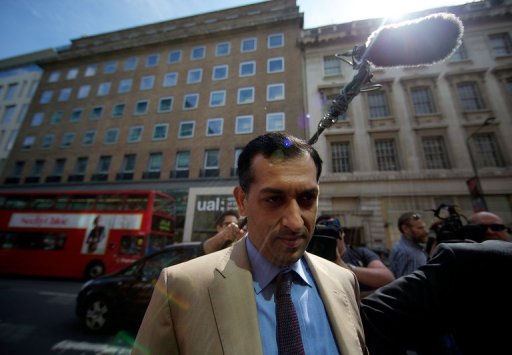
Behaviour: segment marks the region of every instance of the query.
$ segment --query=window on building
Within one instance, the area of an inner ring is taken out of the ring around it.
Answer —
[[[223,80],[228,78],[228,65],[220,65],[218,66],[214,66],[212,72],[212,80]]]
[[[95,64],[89,64],[91,65],[87,65],[85,72],[85,77],[90,77],[95,75],[97,71],[97,65]]]
[[[154,84],[155,76],[153,75],[149,75],[147,76],[142,76],[140,81],[140,85],[139,89],[142,90],[149,90],[153,88]]]
[[[59,80],[60,76],[60,71],[54,71],[50,73],[48,80],[48,82],[52,83],[53,82],[57,82]]]
[[[81,145],[84,146],[90,146],[94,143],[96,135],[96,130],[88,130],[83,133],[83,135]]]
[[[191,138],[194,136],[195,122],[196,121],[182,121],[184,122],[180,122],[178,134],[178,138]]]
[[[12,130],[6,143],[4,147],[5,151],[9,151],[12,150],[13,146],[18,134],[18,130]]]
[[[20,177],[22,174],[25,166],[25,162],[23,161],[16,161],[13,167],[12,174],[12,176],[16,177]]]
[[[88,162],[88,157],[77,157],[74,168],[73,169],[73,174],[80,175],[84,175],[86,171]]]
[[[50,119],[50,124],[52,124],[54,125],[59,123],[62,122],[63,114],[64,114],[63,111],[54,111]]]
[[[104,142],[106,144],[113,144],[117,143],[119,135],[119,129],[117,128],[110,128],[105,131],[105,135]]]
[[[131,79],[124,79],[120,80],[118,88],[118,93],[125,93],[130,92],[132,87],[133,79],[129,78]]]
[[[168,134],[169,124],[165,123],[161,123],[159,124],[155,124],[153,128],[152,140],[163,140],[167,139]]]
[[[16,109],[16,105],[7,105],[9,106],[5,106],[5,109],[2,118],[2,124],[8,124],[12,122],[15,115]],[[43,115],[42,113],[39,114]]]
[[[238,90],[237,101],[238,104],[249,104],[254,102],[254,87],[247,87],[243,88],[239,88]]]
[[[148,163],[148,171],[151,172],[159,172],[161,171],[162,157],[162,153],[150,153]]]
[[[183,108],[184,110],[195,109],[198,107],[199,95],[199,94],[195,93],[197,94],[186,94],[184,97],[183,104]]]
[[[45,104],[50,102],[52,98],[53,94],[53,91],[51,90],[44,90],[41,94],[41,95],[39,103],[41,104]],[[7,97],[7,94],[6,95]]]
[[[105,96],[109,94],[111,85],[111,82],[104,82],[99,84],[97,92],[97,96]]]
[[[35,127],[39,126],[43,123],[44,117],[44,113],[42,112],[37,112],[39,113],[35,113],[32,119],[31,126],[31,127]]]
[[[187,171],[189,170],[190,160],[190,151],[177,151],[176,156],[175,169],[178,171]]]
[[[243,39],[241,42],[241,52],[246,52],[255,51],[256,49],[257,43],[257,39],[255,38],[246,38],[248,39]]]
[[[61,140],[61,142],[60,146],[63,148],[67,148],[71,146],[75,138],[76,134],[73,132],[65,132]]]
[[[277,34],[273,34],[268,36],[267,44],[268,48],[274,48],[283,47],[284,45],[284,35],[283,33],[279,33]]]
[[[457,84],[457,90],[458,94],[462,107],[463,111],[468,111],[485,109],[485,107],[476,82],[462,82]]]
[[[189,84],[200,83],[202,80],[202,69],[200,68],[194,68],[196,69],[192,69],[188,70],[187,77],[187,84]]]
[[[53,144],[55,137],[55,135],[53,134],[48,134],[44,136],[43,137],[41,146],[43,149],[47,149],[50,148]]]
[[[379,171],[399,171],[400,167],[398,159],[398,155],[394,139],[375,139],[375,149],[376,153],[377,167]]]
[[[209,106],[212,107],[224,106],[225,105],[226,97],[226,90],[220,90],[218,91],[212,91],[210,94]]]
[[[267,132],[276,131],[284,131],[285,129],[285,114],[282,112],[279,112],[275,113],[268,113],[266,116],[266,130]]]
[[[342,74],[341,65],[341,60],[332,55],[328,55],[330,56],[324,56],[323,58],[324,70],[324,76],[337,76]]]
[[[284,83],[280,83],[278,84],[273,84],[267,85],[267,101],[269,101],[284,100],[285,96],[285,87]]]
[[[144,126],[140,125],[136,126],[131,126],[129,129],[127,141],[129,143],[141,142],[142,136]]]
[[[450,167],[447,152],[445,145],[444,140],[442,136],[423,136],[422,139],[422,144],[425,157],[426,167],[428,169],[449,169]]]
[[[136,57],[132,57],[128,58],[124,61],[123,70],[126,71],[132,71],[136,69],[138,62],[138,58]]]
[[[52,175],[57,176],[61,176],[63,175],[66,162],[66,159],[64,158],[57,158],[55,161],[52,171]]]
[[[97,120],[101,118],[103,111],[103,107],[101,106],[95,106],[97,107],[93,107],[90,113],[90,117],[88,117],[92,120]]]
[[[168,112],[172,111],[173,101],[173,97],[163,97],[165,98],[161,98],[159,102],[158,112]]]
[[[72,80],[77,78],[79,70],[77,69],[79,68],[72,68],[68,70],[66,77],[67,80]]]
[[[351,150],[351,146],[349,142],[331,142],[332,170],[333,173],[344,173],[353,171],[352,164]]]
[[[158,65],[159,59],[159,55],[157,54],[150,54],[152,55],[148,55],[146,59],[146,67],[154,67]]]
[[[182,51],[180,50],[172,50],[174,51],[170,51],[168,57],[168,63],[171,64],[178,63],[181,61]]]
[[[205,176],[218,176],[219,163],[219,159],[220,153],[218,149],[207,149],[209,150],[205,150],[204,163]]]
[[[164,75],[163,86],[164,87],[172,87],[177,85],[178,75],[178,73],[176,72],[169,72]]]
[[[206,136],[217,136],[222,135],[223,129],[223,119],[221,118],[212,118],[207,120],[206,131]]]
[[[83,109],[81,108],[76,108],[72,110],[70,118],[70,122],[77,122],[81,120],[83,112]]]
[[[88,97],[91,89],[91,86],[89,85],[84,85],[80,86],[77,94],[77,98],[79,99],[83,99]]]
[[[38,177],[41,176],[44,168],[45,162],[45,160],[37,159],[39,160],[35,160],[33,166],[32,165],[32,170],[30,175],[34,177]]]
[[[32,149],[33,146],[35,142],[35,136],[26,136],[23,141],[21,149],[24,150],[28,150]]]
[[[240,64],[239,71],[239,75],[240,77],[253,76],[256,74],[256,62],[254,61],[251,61],[247,62],[241,62]]]
[[[387,117],[390,116],[390,112],[388,104],[386,92],[382,91],[374,91],[372,92],[368,92],[367,96],[368,98],[368,102],[370,117],[373,118]]]
[[[238,134],[245,134],[252,133],[253,131],[253,116],[251,115],[244,115],[242,116],[238,116],[236,117],[235,128],[235,133]]]
[[[136,163],[136,154],[127,154],[125,155],[124,155],[122,163],[121,172],[125,173],[129,173],[134,172]]]
[[[140,100],[142,101],[138,101],[137,100],[134,114],[139,115],[146,114],[148,111],[149,105],[149,101],[145,100]]]
[[[58,101],[61,102],[69,100],[71,93],[71,88],[65,88],[60,90],[58,98]]]
[[[218,56],[226,56],[230,54],[230,43],[228,42],[222,42],[224,43],[220,43],[216,44],[215,55]]]
[[[22,123],[24,120],[28,111],[29,105],[30,104],[23,104],[19,114],[18,117],[17,121],[18,123]],[[7,105],[6,109],[8,107]]]
[[[4,95],[4,100],[11,100],[15,98],[19,86],[18,83],[12,83],[7,86],[7,90],[5,96]],[[43,94],[45,93],[44,91]],[[43,103],[42,101],[41,103]],[[51,99],[51,96],[50,97]]]
[[[512,55],[512,44],[509,33],[505,32],[504,33],[490,34],[489,37],[491,48],[493,53],[495,57]]]
[[[117,61],[110,61],[106,63],[105,62],[104,69],[104,73],[107,74],[114,73],[117,69]]]
[[[432,94],[430,87],[426,86],[422,86],[416,87],[411,88],[411,96],[414,108],[416,115],[431,114],[436,112],[436,111]]]
[[[492,133],[480,133],[472,135],[471,143],[474,148],[474,153],[477,166],[481,168],[486,167],[505,167],[503,156],[499,147],[495,134],[491,132]]]
[[[283,57],[279,57],[277,58],[269,58],[267,61],[267,73],[271,74],[272,73],[276,73],[285,71],[284,70],[284,59]]]
[[[107,156],[103,155],[105,156],[100,156],[96,169],[96,173],[101,174],[105,174],[109,172],[112,158],[111,156]]]
[[[196,60],[203,59],[205,56],[206,47],[204,46],[200,46],[192,48],[191,53],[191,60]]]
[[[118,103],[114,105],[112,112],[112,116],[115,117],[122,117],[124,113],[125,108],[125,104],[123,103]]]

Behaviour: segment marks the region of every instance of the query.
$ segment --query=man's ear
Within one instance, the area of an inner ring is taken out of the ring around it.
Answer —
[[[244,216],[246,215],[245,206],[245,202],[246,195],[242,188],[239,185],[234,188],[233,194],[235,198],[238,207],[238,211],[240,215]]]

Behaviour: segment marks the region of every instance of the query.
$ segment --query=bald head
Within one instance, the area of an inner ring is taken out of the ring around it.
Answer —
[[[507,234],[507,229],[500,217],[490,212],[485,211],[481,211],[474,214],[470,217],[469,222],[471,224],[481,225],[485,225],[487,228],[485,235],[485,240],[499,240],[510,241],[509,237]]]

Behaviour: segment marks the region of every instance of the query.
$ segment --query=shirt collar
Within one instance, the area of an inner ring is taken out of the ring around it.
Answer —
[[[256,293],[259,293],[269,285],[277,275],[279,273],[284,270],[289,269],[295,271],[300,277],[303,282],[311,287],[311,285],[307,276],[305,262],[303,257],[293,264],[286,268],[281,268],[271,263],[261,254],[259,252],[248,236],[246,239],[246,246],[253,273],[253,279],[255,283],[255,289]]]

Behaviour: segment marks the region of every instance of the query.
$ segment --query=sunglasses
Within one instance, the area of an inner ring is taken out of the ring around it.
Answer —
[[[497,232],[504,231],[507,227],[503,224],[480,224],[481,226],[485,226],[487,228],[491,229],[493,231]]]

